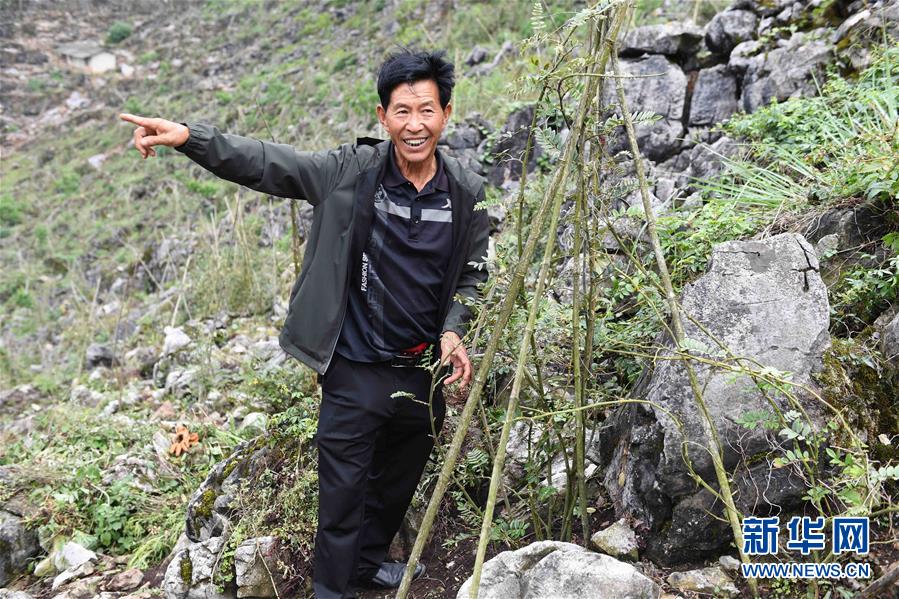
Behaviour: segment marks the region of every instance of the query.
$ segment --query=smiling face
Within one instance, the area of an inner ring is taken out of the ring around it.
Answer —
[[[389,104],[386,108],[379,104],[377,108],[377,115],[382,125],[387,131],[396,149],[400,166],[419,167],[428,162],[434,155],[438,141],[451,113],[452,105],[448,103],[445,109],[440,106],[439,90],[435,81],[429,79],[397,85],[392,91]]]

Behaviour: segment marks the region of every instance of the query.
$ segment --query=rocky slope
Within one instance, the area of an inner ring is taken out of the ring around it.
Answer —
[[[441,144],[488,179],[498,200],[490,209],[497,239],[507,238],[533,104],[497,101],[498,82],[521,72],[516,42],[528,33],[530,5],[501,8],[462,3],[330,3],[301,8],[275,3],[83,3],[60,10],[54,2],[3,4],[0,134],[9,155],[0,192],[0,253],[13,268],[0,277],[2,312],[0,358],[0,597],[146,597],[159,588],[168,597],[261,597],[308,592],[315,461],[307,442],[315,428],[315,377],[288,361],[275,340],[294,270],[289,206],[221,184],[164,151],[155,164],[139,163],[115,117],[120,110],[208,120],[244,134],[329,145],[372,130],[371,68],[391,41],[445,40],[461,68],[456,123]],[[771,101],[816,94],[828,67],[852,76],[869,65],[877,42],[898,32],[899,5],[884,1],[737,0],[701,25],[684,20],[635,27],[619,45],[629,107],[661,117],[637,127],[652,184],[652,202],[660,214],[687,213],[707,200],[699,182],[720,173],[741,144],[716,126],[736,113],[758,111]],[[589,588],[613,596],[655,596],[660,588],[736,594],[729,563],[669,577],[658,565],[696,564],[729,552],[729,530],[713,517],[720,507],[697,485],[682,458],[682,445],[706,442],[680,363],[661,360],[645,370],[630,392],[655,404],[610,410],[588,449],[598,524],[619,522],[592,541],[601,553],[552,540],[498,553],[483,570],[485,597],[556,597]],[[827,281],[819,257],[879,242],[893,224],[863,207],[835,208],[801,231],[716,245],[707,269],[681,292],[696,355],[720,359],[719,341],[736,355],[818,390],[820,373],[835,374],[826,351],[835,343]],[[767,428],[747,429],[738,417],[767,405],[764,392],[716,365],[699,369],[744,514],[801,507],[806,484],[772,463],[784,446]],[[620,131],[608,138],[608,152],[623,165],[604,182],[624,189],[604,244],[613,262],[646,238]],[[448,517],[440,537],[449,547],[432,573],[428,596],[464,596],[471,553]],[[887,309],[876,325],[885,363],[899,353],[899,316]],[[529,462],[527,431],[519,427],[506,479],[520,484]],[[873,403],[869,442],[895,432],[888,407]],[[550,302],[570,302],[571,265],[562,263]],[[565,489],[565,450],[549,462],[547,488]],[[488,42],[457,25],[472,16],[498,25]],[[418,502],[393,550],[401,558],[415,534]],[[527,167],[535,176],[552,161],[550,148],[539,145]],[[539,118],[538,125],[567,136],[563,118]],[[819,424],[826,420],[807,395],[798,399]],[[299,206],[296,224],[301,242],[310,209]],[[890,393],[887,381],[868,384],[869,395]],[[571,227],[562,226],[559,245],[571,250]],[[709,476],[707,459],[694,455],[696,472]]]

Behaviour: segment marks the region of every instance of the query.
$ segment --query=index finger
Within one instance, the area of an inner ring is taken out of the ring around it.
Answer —
[[[141,126],[148,126],[151,119],[134,115],[127,113],[120,113],[119,116],[122,120],[128,121]]]

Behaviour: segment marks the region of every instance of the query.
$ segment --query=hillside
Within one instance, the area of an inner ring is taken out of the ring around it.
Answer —
[[[492,237],[488,284],[468,344],[484,378],[473,394],[451,388],[447,425],[390,555],[408,558],[445,463],[451,476],[423,555],[429,575],[413,586],[413,597],[466,597],[485,509],[494,510],[481,589],[498,597],[509,573],[489,558],[516,549],[536,597],[558,596],[570,567],[586,593],[614,585],[598,555],[618,557],[644,588],[684,593],[749,594],[747,579],[725,568],[706,574],[718,582],[680,580],[737,554],[726,497],[741,516],[804,515],[872,517],[871,580],[895,564],[899,375],[899,128],[899,6],[889,1],[715,0],[692,5],[654,0],[636,2],[616,43],[622,76],[584,76],[603,55],[587,46],[587,24],[613,22],[620,3],[602,3],[592,13],[582,2],[353,1],[7,2],[0,3],[0,256],[0,598],[311,596],[310,570],[317,504],[315,434],[320,396],[315,373],[286,356],[276,341],[305,248],[312,207],[223,182],[168,147],[141,161],[119,112],[214,124],[223,131],[308,149],[330,148],[362,136],[385,137],[374,117],[376,67],[399,46],[444,48],[457,67],[453,122],[440,147],[486,178]],[[762,582],[765,596],[846,595],[872,582],[845,579]],[[690,376],[699,376],[731,492],[723,489]],[[782,548],[777,561],[847,561],[846,556],[802,556]],[[583,97],[593,98],[582,131],[574,126]],[[633,119],[640,169],[623,130]],[[623,526],[626,550],[601,538]],[[456,465],[450,440],[457,429],[465,433]],[[489,486],[494,464],[502,474],[498,493]],[[594,549],[564,561],[574,543]],[[477,404],[470,423],[462,417],[471,396]],[[497,461],[500,438],[508,436],[508,454]],[[627,112],[614,88],[620,79]]]

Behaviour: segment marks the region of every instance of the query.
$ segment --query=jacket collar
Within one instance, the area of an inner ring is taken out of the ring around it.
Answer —
[[[477,196],[482,179],[472,174],[466,173],[460,163],[455,159],[447,154],[438,146],[436,151],[444,165],[445,170],[451,182],[453,180],[473,197]],[[360,170],[367,171],[375,166],[379,172],[385,165],[391,141],[366,136],[357,138],[356,146],[371,147],[373,152]]]

